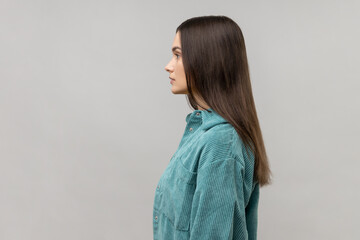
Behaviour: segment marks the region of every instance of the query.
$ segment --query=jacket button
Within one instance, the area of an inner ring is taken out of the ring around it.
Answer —
[[[159,189],[159,186],[157,186],[157,189]]]
[[[158,218],[158,216],[155,216],[155,220],[159,219]]]
[[[195,114],[198,116],[201,114],[198,112]]]
[[[189,130],[192,131],[194,129],[190,128]]]

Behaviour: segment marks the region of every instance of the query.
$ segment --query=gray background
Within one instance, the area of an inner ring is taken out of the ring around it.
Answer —
[[[152,207],[156,185],[171,156],[175,152],[185,127],[185,116],[192,111],[183,95],[172,95],[168,74],[164,69],[171,57],[170,49],[178,24],[191,17],[205,15],[227,15],[238,23],[245,36],[254,96],[273,174],[273,185],[261,189],[259,208],[258,239],[270,240],[287,239],[359,239],[359,185],[360,87],[359,80],[360,4],[355,1],[207,1],[70,1],[0,0],[0,235],[0,239],[7,240],[33,239],[40,240],[152,239]]]

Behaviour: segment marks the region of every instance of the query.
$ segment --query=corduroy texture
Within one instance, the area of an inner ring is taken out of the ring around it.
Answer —
[[[211,113],[204,110],[196,110],[186,116],[187,125],[179,146],[159,180],[155,193],[153,212],[153,240],[226,240],[230,239],[245,240],[257,240],[257,233],[259,190],[259,183],[253,182],[254,166],[254,157],[251,153],[248,157],[245,147],[232,126],[223,118],[210,108]]]

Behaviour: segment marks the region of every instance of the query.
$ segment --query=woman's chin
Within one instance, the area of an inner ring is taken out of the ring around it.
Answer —
[[[186,90],[180,90],[182,89],[179,90],[176,86],[172,86],[171,90],[173,94],[186,94],[187,93]]]

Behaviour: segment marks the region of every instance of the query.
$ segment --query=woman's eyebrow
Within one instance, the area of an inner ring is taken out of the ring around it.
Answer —
[[[172,52],[173,52],[178,49],[181,50],[181,48],[177,46],[176,46],[172,48]]]

